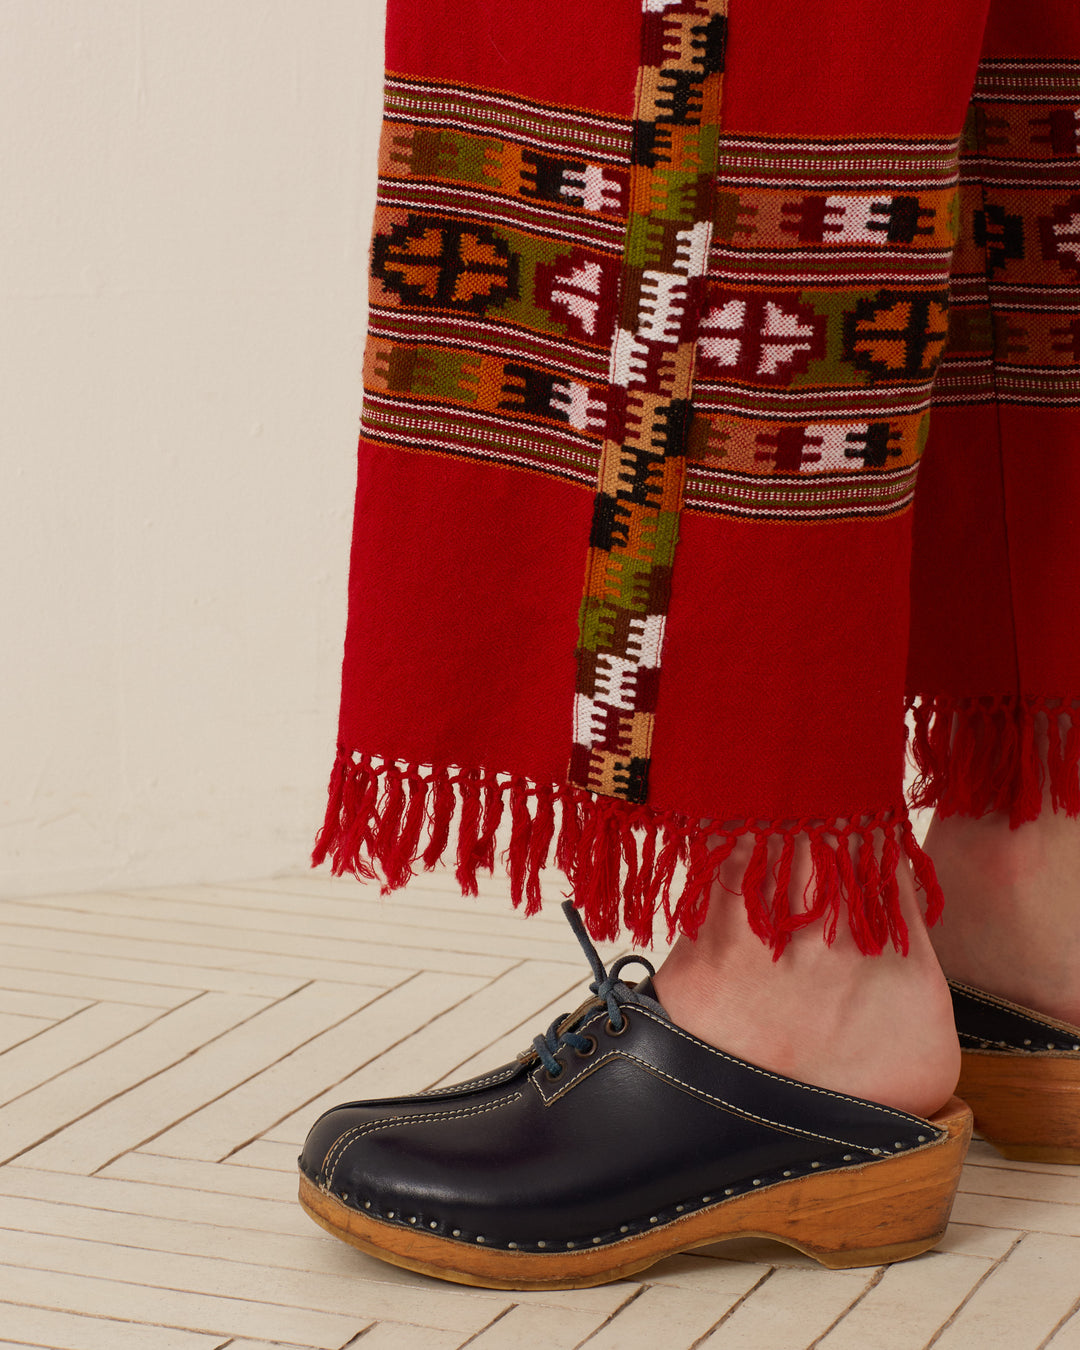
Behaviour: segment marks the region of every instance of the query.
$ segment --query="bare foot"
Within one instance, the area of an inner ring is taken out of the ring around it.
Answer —
[[[905,864],[898,878],[905,917],[910,930],[910,954],[903,958],[890,947],[880,956],[862,955],[843,922],[833,947],[825,945],[819,926],[799,931],[778,962],[748,927],[741,897],[715,885],[707,918],[696,941],[680,939],[655,977],[658,997],[677,1025],[731,1054],[805,1082],[882,1103],[924,1117],[937,1111],[954,1091],[961,1061],[947,986],[927,934],[911,877]],[[736,854],[724,879],[735,890],[745,860]],[[795,861],[805,877],[809,874],[808,850]]]
[[[933,820],[926,842],[947,899],[943,922],[934,929],[931,940],[947,976],[1074,1025],[1080,1025],[1080,821],[1053,812],[1047,803],[1038,819],[1011,830],[1006,814],[992,814],[979,819],[956,816]]]

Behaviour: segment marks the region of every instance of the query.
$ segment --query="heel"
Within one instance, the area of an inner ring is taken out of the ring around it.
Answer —
[[[1073,1164],[1080,1164],[1080,1057],[1068,1054],[1020,1053],[964,1050],[959,1092],[972,1107],[977,1128],[1001,1155],[1012,1160]]]
[[[813,1193],[812,1209],[796,1191],[785,1195],[782,1186],[775,1189],[773,1212],[761,1230],[834,1269],[884,1264],[909,1258],[932,1248],[943,1236],[954,1200],[972,1130],[972,1112],[965,1102],[954,1096],[931,1121],[948,1132],[942,1141],[887,1161],[821,1178]]]

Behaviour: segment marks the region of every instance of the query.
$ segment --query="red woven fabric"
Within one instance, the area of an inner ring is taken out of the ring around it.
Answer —
[[[716,870],[745,833],[758,840],[744,888],[749,920],[778,950],[803,923],[849,921],[864,951],[905,942],[893,882],[902,850],[914,860],[935,914],[941,895],[909,828],[903,795],[904,703],[919,705],[920,802],[961,810],[1038,810],[1039,770],[1030,727],[1056,723],[1055,802],[1080,808],[1072,720],[1080,637],[1062,618],[1080,601],[1077,548],[1080,238],[1080,132],[1080,17],[1072,0],[1041,0],[1018,15],[1004,0],[913,0],[886,25],[857,0],[810,8],[801,0],[589,0],[389,0],[387,100],[338,758],[317,859],[397,887],[418,867],[454,857],[463,887],[496,862],[501,815],[514,900],[535,907],[544,861],[564,867],[594,935],[649,937],[657,912],[673,931],[696,932]],[[816,875],[805,905],[785,893],[791,840],[810,834]],[[1009,772],[986,784],[993,737],[1012,746]]]

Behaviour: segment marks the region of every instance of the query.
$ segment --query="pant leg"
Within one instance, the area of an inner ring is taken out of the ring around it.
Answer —
[[[1052,806],[1080,814],[1080,725],[1074,726],[1080,660],[1080,201],[1080,11],[1067,0],[1040,0],[1024,9],[994,0],[965,136],[960,247],[953,272],[950,343],[936,387],[932,430],[922,470],[915,514],[912,644],[908,680],[917,726],[915,748],[922,774],[917,800],[946,814],[1009,811],[1014,825],[1036,817],[1047,797]],[[1048,772],[1037,741],[1049,736]]]
[[[778,947],[807,916],[780,883],[766,903],[764,879],[809,834],[816,872],[808,913],[833,925],[846,916],[867,951],[903,937],[894,879],[902,847],[919,860],[902,799],[903,727],[912,495],[926,433],[930,389],[945,339],[949,267],[956,236],[956,153],[984,32],[988,0],[912,0],[887,29],[861,0],[593,0],[587,10],[567,0],[391,0],[381,194],[372,255],[372,309],[338,762],[318,855],[394,886],[453,849],[465,889],[493,859],[503,809],[513,818],[507,860],[515,896],[537,903],[536,874],[553,845],[595,935],[648,937],[658,907],[673,929],[695,932],[713,876],[742,837],[755,838],[744,888],[754,926]]]

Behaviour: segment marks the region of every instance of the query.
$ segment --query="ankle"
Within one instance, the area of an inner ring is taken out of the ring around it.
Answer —
[[[999,813],[977,819],[955,816],[932,821],[925,845],[933,858],[946,898],[945,916],[931,938],[947,976],[1074,1024],[1080,1021],[1080,926],[1076,921],[1080,908],[1080,821],[1047,809],[1035,820],[1010,829],[1007,815]]]
[[[911,952],[904,958],[890,948],[877,957],[864,957],[844,935],[830,948],[815,929],[798,932],[779,961],[748,929],[737,898],[719,893],[696,943],[681,939],[655,978],[658,997],[677,1025],[715,1046],[765,1068],[831,1090],[875,1101],[922,1117],[933,1113],[951,1096],[959,1074],[959,1054],[947,985],[927,937],[909,878],[904,877],[904,903],[911,936]]]

